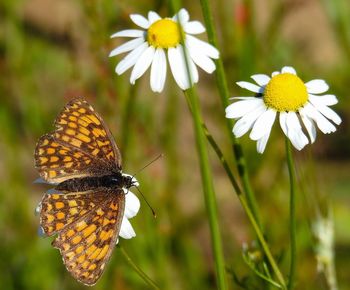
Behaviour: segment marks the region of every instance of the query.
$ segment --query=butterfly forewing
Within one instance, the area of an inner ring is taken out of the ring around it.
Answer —
[[[104,125],[104,121],[102,119],[86,101],[80,98],[77,98],[68,103],[56,119],[55,124],[56,127],[55,138],[60,140],[91,154],[93,156],[108,163],[112,163],[112,167],[116,163],[120,170],[121,164],[121,155],[108,128]]]
[[[35,165],[38,170],[41,177],[48,182],[58,183],[66,180],[70,178],[77,178],[95,175],[95,172],[102,173],[106,171],[106,166],[100,161],[89,154],[76,148],[65,145],[56,140],[51,134],[46,134],[39,139],[35,153]]]
[[[109,190],[106,194],[107,196],[103,203],[90,209],[88,214],[63,228],[58,234],[57,238],[53,242],[53,246],[59,249],[67,269],[77,280],[87,285],[94,285],[102,274],[106,264],[110,257],[115,245],[119,232],[124,211],[125,201],[124,195]]]
[[[42,136],[37,144],[35,152],[35,164],[42,178],[49,182],[59,183],[70,178],[89,176],[101,176],[121,169],[121,158],[120,153],[109,130],[105,125],[101,118],[85,100],[78,98],[68,103],[56,119],[55,124],[56,129],[53,133]]]

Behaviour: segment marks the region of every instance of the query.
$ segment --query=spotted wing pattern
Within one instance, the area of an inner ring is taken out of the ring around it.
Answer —
[[[42,215],[41,224],[46,234],[50,235],[57,233],[58,235],[52,245],[60,250],[65,265],[68,271],[79,281],[87,285],[94,285],[102,274],[114,248],[120,228],[125,206],[125,197],[121,190],[104,189],[98,192],[88,192],[69,194],[56,194],[46,195],[42,202]]]
[[[105,125],[102,119],[86,101],[80,98],[77,98],[68,103],[56,119],[54,132],[41,137],[36,147],[35,154],[35,164],[42,178],[49,182],[58,183],[71,178],[89,176],[101,176],[121,169],[121,155],[109,130]]]
[[[40,222],[44,235],[50,236],[60,232],[64,227],[74,222],[80,218],[84,218],[89,213],[97,206],[103,203],[106,199],[105,190],[101,190],[97,191],[93,191],[69,193],[56,192],[51,194],[45,194],[40,204],[41,209],[40,212]]]
[[[105,171],[102,166],[101,161],[95,159],[90,154],[75,148],[73,148],[56,140],[50,133],[42,136],[38,142],[35,154],[35,165],[43,179],[49,182],[58,183],[71,178],[75,178],[91,176],[97,171],[101,172]]]

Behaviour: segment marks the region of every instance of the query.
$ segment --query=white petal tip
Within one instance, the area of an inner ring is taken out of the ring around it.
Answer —
[[[281,73],[289,73],[297,75],[296,74],[296,70],[291,66],[284,66],[281,71],[283,72]]]

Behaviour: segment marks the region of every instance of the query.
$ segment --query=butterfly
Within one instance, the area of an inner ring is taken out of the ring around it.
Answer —
[[[35,151],[35,165],[42,179],[49,183],[55,184],[54,192],[45,194],[37,209],[40,215],[40,223],[43,233],[47,236],[57,235],[51,244],[60,251],[64,264],[73,277],[86,285],[94,285],[101,276],[116,244],[119,236],[130,238],[136,235],[128,219],[136,215],[140,206],[139,199],[132,193],[128,191],[131,186],[140,186],[135,178],[127,174],[122,173],[121,154],[109,130],[102,119],[88,103],[82,98],[76,98],[69,102],[60,113],[55,121],[55,131],[42,136],[37,143]]]

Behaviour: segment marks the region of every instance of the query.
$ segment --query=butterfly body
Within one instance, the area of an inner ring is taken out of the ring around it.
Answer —
[[[69,179],[58,184],[55,189],[63,191],[75,192],[93,190],[101,188],[121,188],[125,190],[123,191],[128,191],[129,188],[134,185],[133,179],[128,175],[124,175],[119,172],[109,175],[105,175],[97,177],[86,177]]]
[[[52,243],[54,247],[59,249],[64,263],[68,271],[79,281],[87,285],[94,285],[102,274],[114,248],[119,236],[130,238],[136,235],[127,219],[135,216],[139,208],[139,201],[128,189],[133,186],[138,186],[136,179],[129,175],[122,173],[121,162],[121,155],[112,135],[102,119],[84,99],[78,97],[68,103],[56,119],[54,131],[41,137],[38,142],[35,151],[35,165],[41,177],[49,183],[56,185],[54,193],[45,193],[39,207],[41,229],[46,236],[56,236]],[[133,201],[132,207],[126,208],[127,199]]]

